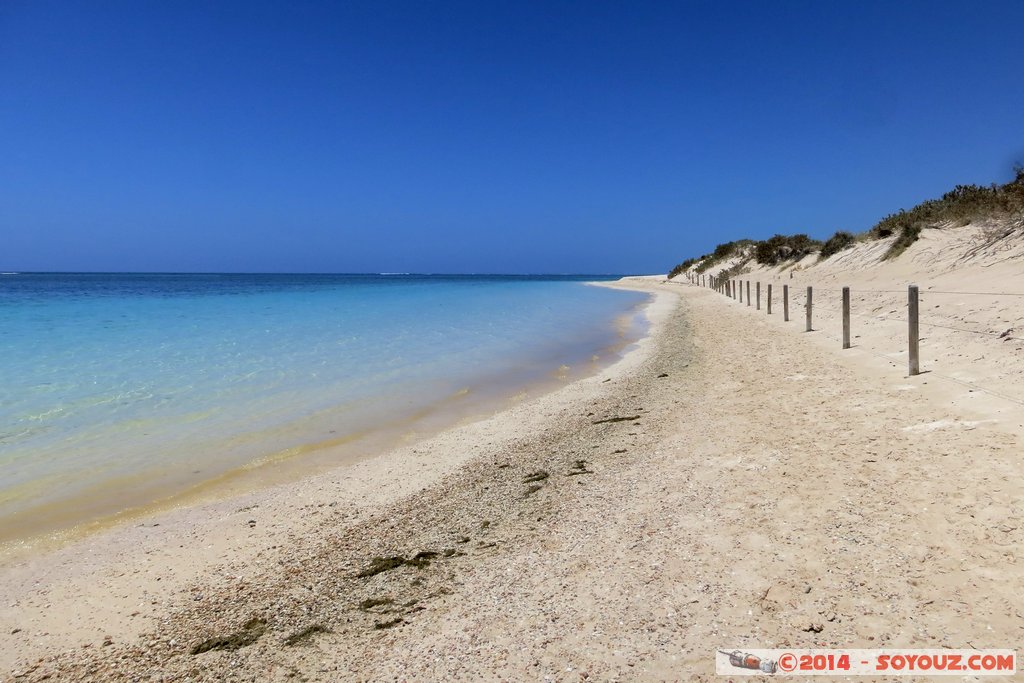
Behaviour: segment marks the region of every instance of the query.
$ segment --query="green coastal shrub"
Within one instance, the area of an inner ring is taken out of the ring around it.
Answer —
[[[703,256],[699,259],[700,263],[695,269],[697,273],[702,273],[717,264],[737,254],[742,247],[752,244],[752,241],[748,239],[742,239],[719,244],[711,254]]]
[[[819,259],[824,260],[837,253],[853,246],[856,242],[856,238],[853,234],[843,231],[838,231],[823,244],[820,251]]]
[[[669,271],[668,277],[673,278],[689,269],[698,260],[696,259],[690,258],[675,266]]]
[[[777,234],[767,240],[757,243],[754,252],[754,258],[759,264],[772,266],[788,260],[798,260],[821,246],[821,242],[811,239],[807,234],[799,234],[787,236]]]
[[[882,258],[884,260],[889,260],[897,257],[903,253],[906,249],[919,239],[921,231],[923,230],[924,226],[920,224],[909,224],[902,227],[899,233]]]
[[[978,220],[1007,219],[1024,214],[1024,167],[1017,166],[1013,180],[1001,186],[994,183],[987,187],[975,185],[959,185],[938,199],[927,200],[908,210],[901,210],[895,214],[890,214],[869,230],[869,236],[877,239],[897,235],[883,259],[896,258],[918,239],[923,229],[948,225],[962,226]]]

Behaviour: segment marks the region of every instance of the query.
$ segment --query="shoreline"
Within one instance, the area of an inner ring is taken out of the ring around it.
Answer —
[[[668,295],[661,294],[633,307],[626,316],[644,315],[649,321],[647,335],[636,341],[625,341],[609,365],[589,368],[585,375],[565,384],[555,379],[531,388],[532,394],[501,397],[483,416],[479,410],[411,444],[398,446],[295,480],[280,482],[224,497],[156,511],[74,539],[60,547],[11,558],[4,564],[0,587],[5,607],[0,607],[0,632],[12,633],[13,647],[0,653],[0,670],[11,668],[25,652],[50,652],[54,649],[80,647],[110,637],[120,644],[145,632],[150,620],[137,609],[139,595],[159,595],[168,600],[183,586],[210,576],[211,569],[226,562],[242,566],[253,560],[253,554],[278,549],[289,539],[315,537],[319,507],[342,508],[346,525],[355,524],[384,506],[421,492],[478,456],[477,452],[451,452],[467,443],[518,440],[524,424],[544,422],[546,406],[556,406],[582,384],[601,384],[597,377],[616,376],[639,362],[654,335]],[[43,643],[31,643],[24,621],[42,601],[58,609],[28,619],[39,633],[46,633]],[[261,550],[249,545],[257,535],[265,535]],[[83,616],[80,605],[87,604],[97,611]],[[396,473],[415,465],[405,478]],[[132,576],[118,569],[133,565]],[[266,527],[267,516],[280,520]],[[27,597],[10,601],[23,592]],[[152,565],[160,557],[160,567]]]
[[[477,375],[470,384],[449,394],[435,396],[409,410],[390,416],[382,415],[368,427],[318,441],[300,441],[284,449],[267,452],[256,458],[203,477],[164,474],[160,481],[170,485],[172,494],[157,494],[157,483],[147,479],[148,470],[125,475],[70,498],[17,511],[5,518],[4,538],[0,539],[0,567],[86,539],[90,536],[172,511],[183,506],[201,505],[316,476],[428,438],[550,392],[601,371],[618,361],[626,349],[646,333],[633,324],[648,302],[634,303],[611,321],[607,344],[585,351],[566,348],[559,358],[552,356],[529,370],[527,378],[512,368]],[[133,490],[137,481],[154,494],[141,503],[138,494],[124,499],[109,511],[92,513],[77,523],[59,509],[98,509],[96,501],[103,499],[109,509],[111,496],[125,496],[118,489]],[[40,514],[48,515],[58,521],[38,522]]]
[[[233,545],[202,536],[145,538],[168,530],[137,529],[138,543],[111,574],[95,571],[99,584],[51,583],[0,609],[0,627],[22,629],[7,640],[22,679],[127,680],[161,676],[194,680],[643,680],[715,680],[714,650],[754,648],[1011,648],[1024,637],[1024,604],[1017,589],[1024,577],[1017,549],[1024,544],[1020,450],[1024,409],[1004,405],[997,421],[965,422],[965,413],[931,377],[878,371],[867,354],[847,352],[740,307],[709,290],[662,282],[662,278],[634,278],[619,285],[659,292],[660,311],[648,337],[613,369],[432,440],[429,447],[384,456],[259,507],[227,510],[201,528],[234,531]],[[210,545],[218,555],[198,558],[207,570],[186,576],[181,568]]]

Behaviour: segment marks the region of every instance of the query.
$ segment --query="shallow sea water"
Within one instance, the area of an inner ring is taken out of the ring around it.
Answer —
[[[523,389],[539,381],[572,376],[610,357],[638,331],[627,324],[645,296],[586,285],[595,277],[303,275],[14,274],[0,276],[0,530],[0,542],[56,529],[145,504],[240,468],[266,466],[400,425],[414,430],[416,421],[429,415],[436,422],[447,406]]]

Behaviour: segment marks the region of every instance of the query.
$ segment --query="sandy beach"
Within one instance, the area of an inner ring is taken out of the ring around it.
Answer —
[[[443,680],[712,680],[715,650],[748,647],[845,647],[1012,648],[1024,635],[1023,565],[1016,558],[1023,539],[1021,444],[1024,410],[1012,386],[1021,369],[1017,344],[978,335],[977,347],[926,339],[922,375],[908,378],[896,328],[865,323],[853,349],[842,351],[824,304],[818,333],[804,333],[797,314],[790,323],[704,288],[654,277],[627,279],[615,285],[653,292],[650,335],[618,363],[597,375],[417,444],[309,479],[225,501],[162,514],[6,568],[0,580],[0,668],[6,680],[428,681]],[[843,272],[762,273],[787,283],[844,284],[858,270],[848,263]],[[978,303],[969,315],[1019,319],[1019,298],[1007,304]],[[921,263],[923,250],[966,233],[935,233],[911,248],[901,263]],[[979,283],[922,268],[912,274],[952,290]],[[866,262],[860,275],[898,291],[907,274],[882,272]],[[985,270],[1002,278],[1014,261]]]
[[[833,681],[1018,680],[1024,660],[1024,91],[1019,85],[1024,3],[778,3],[54,2],[0,4],[0,463],[0,683],[637,683],[761,681],[800,674]]]

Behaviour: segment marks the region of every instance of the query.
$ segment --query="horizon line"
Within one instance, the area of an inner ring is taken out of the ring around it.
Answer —
[[[491,272],[377,272],[365,271],[361,272],[299,271],[106,271],[70,270],[66,271],[30,270],[12,271],[0,271],[0,275],[168,275],[337,275],[360,276],[490,276],[513,277],[548,276],[632,275],[651,273],[603,272],[527,272],[513,273]]]

